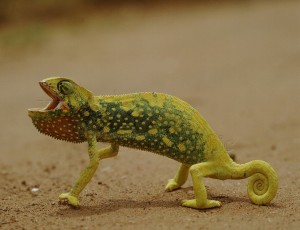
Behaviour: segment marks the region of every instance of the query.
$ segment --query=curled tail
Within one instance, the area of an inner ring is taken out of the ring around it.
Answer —
[[[278,188],[278,179],[277,175],[275,171],[270,164],[264,161],[259,160],[255,160],[244,164],[238,164],[234,163],[234,166],[232,170],[231,177],[233,179],[241,179],[250,177],[248,182],[247,189],[248,195],[251,201],[255,204],[261,205],[270,203],[276,195]]]

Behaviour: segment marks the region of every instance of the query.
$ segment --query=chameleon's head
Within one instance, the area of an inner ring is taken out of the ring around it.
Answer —
[[[29,109],[29,116],[34,116],[35,113],[46,113],[52,111],[59,111],[59,110],[71,112],[76,111],[82,106],[88,103],[88,100],[92,97],[92,93],[84,88],[80,86],[73,81],[69,79],[60,77],[52,77],[43,80],[39,83],[41,87],[47,95],[51,97],[52,101],[43,109]]]

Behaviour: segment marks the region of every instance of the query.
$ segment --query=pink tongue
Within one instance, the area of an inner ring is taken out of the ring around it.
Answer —
[[[66,110],[68,109],[68,106],[66,105],[67,104],[62,101],[60,101],[57,105],[55,109],[59,109]]]
[[[56,99],[52,99],[54,100],[48,104],[45,109],[46,110],[50,110],[55,109],[56,105],[57,106],[59,102],[60,101]]]
[[[65,110],[69,109],[68,108],[68,107],[65,103],[61,103],[60,105],[60,109]]]

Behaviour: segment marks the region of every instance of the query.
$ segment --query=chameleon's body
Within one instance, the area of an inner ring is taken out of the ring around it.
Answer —
[[[205,188],[202,181],[202,177],[208,177],[222,179],[239,179],[251,176],[248,191],[250,199],[257,204],[267,204],[275,197],[277,190],[277,176],[272,167],[263,161],[253,161],[243,165],[239,165],[232,161],[219,139],[201,115],[187,103],[173,96],[157,93],[141,93],[112,96],[95,96],[89,91],[81,87],[69,79],[63,78],[49,78],[39,83],[44,90],[53,100],[45,109],[29,109],[29,115],[32,119],[34,124],[39,131],[58,139],[79,143],[87,141],[89,145],[90,164],[83,172],[71,191],[60,195],[60,199],[67,200],[72,206],[79,206],[78,195],[91,179],[98,165],[99,160],[117,155],[119,146],[124,146],[154,152],[173,159],[182,163],[175,177],[169,181],[166,187],[166,191],[171,191],[180,187],[187,180],[189,170],[192,176],[196,198],[192,200],[184,200],[182,204],[189,207],[198,208],[210,208],[220,206],[220,201],[208,200]],[[111,146],[105,149],[97,150],[95,145],[98,141],[111,143]]]

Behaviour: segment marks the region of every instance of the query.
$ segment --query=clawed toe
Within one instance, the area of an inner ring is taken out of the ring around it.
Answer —
[[[59,200],[63,203],[65,203],[71,205],[73,207],[78,208],[79,206],[79,201],[77,197],[73,196],[68,193],[63,193],[59,196]]]
[[[221,202],[214,200],[206,200],[206,202],[197,203],[196,199],[191,199],[193,200],[182,200],[182,206],[198,209],[205,209],[219,207],[221,206]]]
[[[180,186],[174,179],[170,179],[167,184],[165,188],[165,189],[166,192],[170,192],[175,190],[179,188],[180,188]]]

